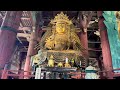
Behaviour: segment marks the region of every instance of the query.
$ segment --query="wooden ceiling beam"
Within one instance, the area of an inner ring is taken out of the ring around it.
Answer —
[[[101,49],[97,49],[93,48],[95,49],[91,48],[88,48],[89,51],[102,51]]]
[[[19,33],[17,33],[17,37],[22,37],[26,38],[30,37],[31,34]]]
[[[19,27],[18,30],[23,30],[27,31],[32,30],[31,27]]]

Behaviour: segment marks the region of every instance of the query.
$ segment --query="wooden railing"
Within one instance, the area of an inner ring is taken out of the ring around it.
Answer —
[[[35,72],[28,71],[14,70],[2,70],[0,71],[1,75],[1,79],[8,79],[9,75],[11,77],[18,77],[15,79],[24,79],[24,77],[32,78],[33,77],[34,79],[35,75],[24,75],[24,72],[33,73]],[[17,72],[15,73],[10,73],[12,72]]]
[[[24,77],[27,77],[28,79],[33,78],[34,80],[35,75],[24,75],[24,72],[33,73],[35,72],[27,71],[22,71],[18,70],[20,71],[16,70],[2,70],[0,71],[1,75],[1,79],[10,79],[7,77],[18,77],[14,79],[24,79]],[[72,75],[73,73],[73,78],[78,79],[84,79],[85,75],[85,73],[75,72],[71,72]],[[13,74],[14,73],[9,73],[12,72],[17,72]],[[17,74],[16,75],[16,73],[17,73]]]
[[[15,70],[0,70],[0,73],[1,79],[9,79],[9,77],[18,77],[14,79],[24,79],[24,77],[28,77],[28,79],[33,78],[34,80],[35,75],[24,75],[25,72],[32,73],[36,73],[33,71],[29,71]],[[85,73],[77,72],[71,72],[71,74],[74,74],[73,78],[78,79],[85,79]],[[113,77],[118,77],[119,76],[120,78],[120,73],[113,73]],[[99,75],[105,73],[110,71],[99,71],[98,73]],[[120,70],[120,68],[116,69],[113,70],[115,71],[116,70]],[[10,73],[12,72],[17,72],[15,73]]]

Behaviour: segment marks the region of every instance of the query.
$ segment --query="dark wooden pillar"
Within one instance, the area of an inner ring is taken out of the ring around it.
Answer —
[[[5,14],[5,18],[1,26],[0,33],[0,69],[3,69],[6,63],[8,63],[12,55],[14,49],[14,45],[16,40],[17,29],[18,29],[20,23],[20,19],[22,14],[22,11],[7,11],[6,16]]]
[[[88,53],[88,43],[87,30],[89,23],[92,17],[92,12],[88,11],[81,11],[80,10],[79,15],[80,29],[82,30],[79,34],[80,40],[82,45],[85,49],[83,52],[83,56],[85,57],[86,61],[86,65],[88,65],[89,54]]]
[[[83,55],[87,58],[88,58],[88,43],[87,32],[80,32],[79,34],[80,40],[82,45],[86,50],[83,51]]]
[[[84,31],[80,32],[79,31],[78,35],[80,39],[82,47],[86,50],[84,50],[83,49],[82,54],[85,60],[83,63],[83,66],[86,66],[84,67],[88,66],[89,62],[88,64],[89,60],[88,62],[89,56],[88,49],[88,45],[87,32],[82,32]]]
[[[36,50],[34,49],[36,44],[37,44],[37,34],[35,30],[32,31],[35,31],[31,33],[31,36],[29,41],[29,45],[26,58],[24,69],[24,71],[31,71],[30,68],[30,64],[31,56],[35,55],[36,53],[35,54]],[[24,72],[24,75],[31,75],[30,74],[29,72]],[[28,77],[26,76],[25,77],[24,79],[28,79]]]
[[[30,70],[31,68],[30,64],[31,56],[32,56],[36,54],[37,52],[36,48],[35,50],[35,45],[36,45],[38,41],[39,29],[39,24],[42,19],[41,14],[40,16],[41,12],[42,11],[38,12],[36,15],[32,16],[34,17],[33,24],[33,29],[32,27],[33,33],[32,31],[31,36],[29,41],[29,45],[27,53],[26,61],[25,62],[24,71],[32,71]],[[28,72],[24,72],[24,75],[30,75],[30,73]],[[24,79],[29,79],[29,77],[25,76]],[[32,17],[31,16],[31,18],[32,18]],[[36,18],[36,19],[35,20],[35,18]]]
[[[103,60],[104,68],[106,71],[110,71],[106,73],[107,77],[110,79],[114,78],[113,77],[112,66],[112,60],[111,56],[110,47],[108,39],[107,30],[106,29],[103,20],[104,22],[104,18],[102,17],[102,13],[104,12],[101,11],[97,11],[97,14],[99,18],[98,26],[99,26],[101,41],[102,52]]]

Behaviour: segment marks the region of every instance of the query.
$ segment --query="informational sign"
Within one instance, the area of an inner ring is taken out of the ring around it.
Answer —
[[[36,68],[35,79],[41,79],[41,68]]]

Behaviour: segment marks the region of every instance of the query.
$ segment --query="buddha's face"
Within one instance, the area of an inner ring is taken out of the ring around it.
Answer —
[[[65,24],[63,23],[57,23],[56,26],[56,32],[60,34],[65,32]]]

